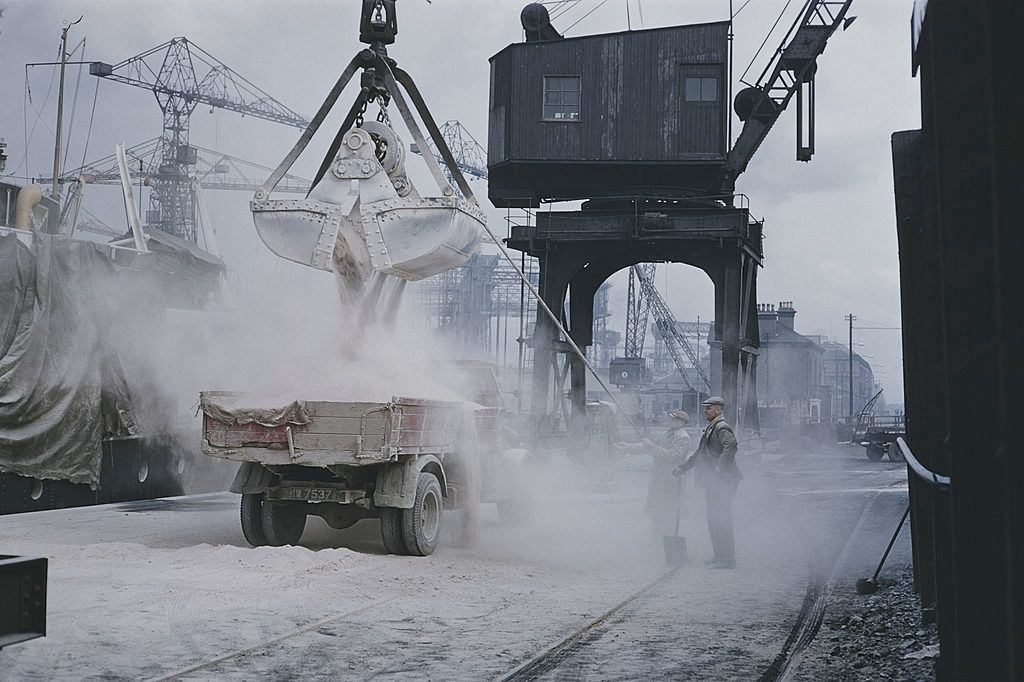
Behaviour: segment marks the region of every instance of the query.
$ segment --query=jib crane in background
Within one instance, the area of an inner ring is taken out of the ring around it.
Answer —
[[[647,279],[653,282],[656,268],[656,263],[644,263],[639,266],[631,266],[629,273],[627,296],[627,312],[625,324],[624,357],[629,358],[639,358],[643,357],[647,325],[650,311],[650,299],[645,294],[643,287],[637,285],[637,271],[642,270]]]
[[[450,150],[458,168],[463,174],[468,175],[481,179],[486,179],[488,174],[487,170],[486,151],[463,125],[457,120],[448,120],[440,128],[441,135]],[[430,139],[427,143],[434,158],[438,160],[450,183],[455,184],[450,172],[444,165],[444,159]],[[411,143],[410,149],[413,153],[422,154],[416,143]]]
[[[680,332],[677,321],[647,273],[647,265],[653,271],[653,264],[644,264],[631,266],[631,272],[636,278],[653,315],[657,326],[676,367],[686,385],[700,393],[707,393],[710,389],[710,379],[701,366],[696,353],[685,336]],[[684,353],[702,381],[702,386],[693,386],[686,372],[686,365],[683,357]]]
[[[90,65],[90,74],[152,91],[163,113],[163,135],[157,139],[149,169],[143,169],[152,188],[146,223],[153,227],[191,241],[196,242],[196,200],[192,182],[199,159],[199,149],[189,143],[189,117],[200,104],[303,129],[308,125],[308,120],[285,106],[185,37],[178,37],[114,65],[96,61]]]

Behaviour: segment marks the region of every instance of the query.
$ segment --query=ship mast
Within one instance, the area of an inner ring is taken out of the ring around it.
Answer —
[[[84,15],[77,20],[66,24],[62,30],[61,37],[61,48],[59,90],[55,136],[55,143],[51,195],[56,200],[59,196],[60,156],[62,138],[63,110],[65,75],[67,60],[67,38],[70,28],[82,21]]]

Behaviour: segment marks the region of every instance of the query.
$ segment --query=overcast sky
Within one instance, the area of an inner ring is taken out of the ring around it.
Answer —
[[[765,266],[758,279],[761,302],[795,301],[797,331],[846,340],[845,314],[858,315],[857,326],[898,327],[900,323],[899,279],[889,139],[893,131],[919,127],[918,83],[910,75],[910,0],[855,0],[851,11],[858,21],[833,37],[817,68],[817,152],[809,165],[795,161],[795,116],[792,106],[775,127],[737,185],[750,198],[751,213],[765,219]],[[21,178],[47,174],[51,163],[57,85],[50,67],[30,68],[27,79],[24,63],[56,60],[62,22],[85,17],[70,33],[72,47],[86,37],[85,59],[115,63],[182,34],[296,111],[310,117],[358,48],[359,0],[159,0],[0,0],[0,134],[8,143],[7,173]],[[486,147],[489,57],[509,43],[522,40],[518,0],[400,0],[398,40],[390,52],[412,74],[437,120],[459,119]],[[67,117],[78,89],[71,130],[69,166],[80,166],[87,138],[89,160],[110,154],[118,140],[133,145],[160,134],[161,116],[151,92],[101,81],[91,135],[86,135],[97,79],[68,69]],[[553,23],[571,36],[638,28],[729,19],[729,0],[583,0]],[[192,117],[192,142],[267,165],[276,165],[298,136],[295,129],[200,107]],[[247,209],[248,193],[222,192],[208,200],[227,246],[229,265],[241,271],[268,262],[257,243]],[[657,280],[679,320],[713,317],[712,286],[703,273],[681,265],[661,266]],[[898,330],[855,330],[856,349],[870,360],[890,402],[902,402],[901,342]],[[735,18],[735,76],[741,75],[787,0],[751,0]],[[755,79],[802,2],[790,2],[789,12],[750,70]],[[87,207],[116,222],[118,196],[101,191],[89,196]],[[621,329],[625,305],[624,272],[613,277],[612,326]],[[295,168],[310,177],[328,141],[322,141]],[[504,231],[503,212],[491,211],[495,226]],[[350,89],[339,102],[346,109],[354,94]]]

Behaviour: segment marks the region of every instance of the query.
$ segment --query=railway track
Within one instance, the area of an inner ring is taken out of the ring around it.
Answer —
[[[798,526],[797,531],[807,552],[808,582],[797,618],[782,647],[770,665],[758,677],[759,682],[783,682],[790,679],[798,664],[801,655],[817,635],[825,615],[828,582],[835,570],[847,558],[852,538],[860,531],[871,505],[878,497],[877,493],[864,504],[854,527],[832,565],[827,567],[819,547],[809,533]],[[525,682],[539,679],[559,668],[578,651],[604,633],[602,626],[615,627],[616,616],[622,615],[620,623],[628,619],[627,607],[651,592],[679,571],[681,567],[675,567],[659,576],[645,586],[552,646],[547,648],[509,672],[497,678],[495,682]]]
[[[216,658],[201,662],[150,678],[146,682],[163,682],[181,679],[187,675],[212,668],[220,664],[233,659],[267,649],[286,640],[318,629],[332,623],[384,605],[398,598],[377,601],[347,612],[330,616],[266,641],[244,648],[232,651]]]

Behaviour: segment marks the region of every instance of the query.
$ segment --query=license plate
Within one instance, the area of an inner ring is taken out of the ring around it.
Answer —
[[[303,501],[312,502],[335,502],[347,504],[364,495],[361,491],[345,490],[330,488],[287,486],[270,491],[270,499]]]

